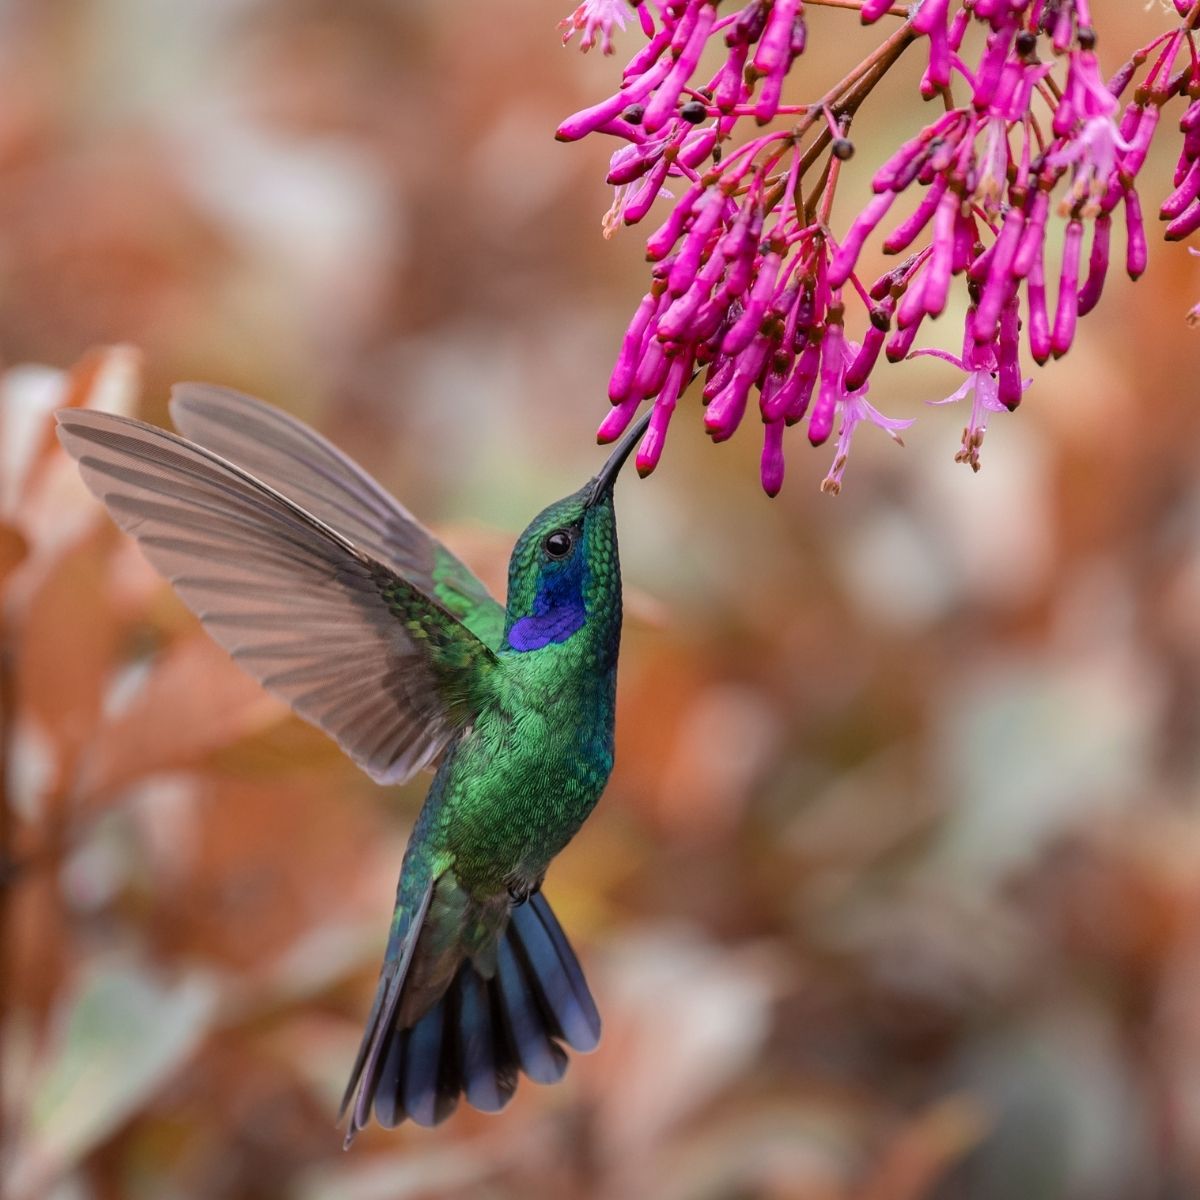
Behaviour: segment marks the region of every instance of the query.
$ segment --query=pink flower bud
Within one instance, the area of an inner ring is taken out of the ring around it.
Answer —
[[[1124,173],[1130,178],[1136,177],[1144,164],[1153,137],[1158,125],[1161,111],[1158,105],[1150,104],[1142,112],[1135,131],[1129,141],[1129,148],[1123,157],[1121,165]]]
[[[631,422],[642,402],[640,396],[625,401],[609,410],[597,431],[597,441],[602,444],[606,444],[614,440],[622,434]]]
[[[725,209],[725,199],[719,190],[711,190],[704,200],[696,205],[692,226],[685,236],[678,256],[668,276],[668,287],[672,295],[680,295],[690,287],[712,234],[719,222]]]
[[[664,341],[683,340],[687,335],[699,308],[709,297],[724,269],[724,256],[719,245],[711,255],[708,261],[697,275],[691,288],[681,296],[673,300],[658,322],[657,336]]]
[[[860,9],[860,18],[863,25],[873,24],[889,11],[893,0],[864,0]]]
[[[767,339],[759,337],[742,356],[730,381],[720,394],[715,397],[706,410],[704,421],[705,427],[714,442],[721,442],[731,437],[744,415],[749,391],[762,369],[768,350]]]
[[[700,197],[705,191],[704,184],[698,182],[683,196],[659,229],[648,238],[646,244],[647,260],[654,262],[665,258],[678,240]]]
[[[653,397],[662,389],[670,363],[666,347],[656,338],[650,337],[646,343],[641,361],[638,366],[633,383],[633,395],[643,398]]]
[[[1193,163],[1188,173],[1162,205],[1160,211],[1161,219],[1172,220],[1181,215],[1200,194],[1200,158]]]
[[[1028,335],[1032,356],[1041,366],[1050,358],[1052,347],[1047,308],[1044,276],[1043,255],[1039,252],[1027,276],[1027,288],[1029,308],[1029,330]]]
[[[974,338],[979,341],[989,341],[995,336],[1001,314],[1008,302],[1012,292],[1010,268],[1016,252],[1025,221],[1023,211],[1014,208],[1009,211],[996,242],[986,285],[981,295],[974,324]]]
[[[1009,25],[989,34],[986,47],[975,75],[975,84],[972,98],[975,108],[981,111],[990,107],[995,93],[999,85],[1015,31],[1015,25]]]
[[[555,137],[561,141],[572,141],[580,139],[618,116],[630,105],[641,100],[664,79],[671,68],[671,60],[663,59],[639,79],[603,102],[580,111],[565,120],[558,128]]]
[[[652,293],[647,293],[644,297],[627,329],[609,384],[609,398],[615,404],[625,402],[630,396],[641,355],[647,329],[651,318],[660,306],[660,299]]]
[[[1078,312],[1078,285],[1083,229],[1080,221],[1073,220],[1067,225],[1055,318],[1052,335],[1052,353],[1057,358],[1066,353],[1073,342]]]
[[[834,288],[842,286],[849,277],[866,240],[878,225],[894,201],[896,193],[886,192],[873,197],[859,214],[834,255],[829,266],[829,285]]]
[[[952,190],[947,190],[939,203],[934,219],[933,254],[924,276],[924,286],[921,300],[925,312],[935,317],[943,312],[947,302],[954,255],[956,226],[962,203],[961,198]],[[907,321],[901,315],[900,324],[905,325],[911,322],[912,316]]]
[[[846,370],[844,384],[847,393],[857,391],[865,384],[873,369],[886,340],[889,329],[888,325],[871,323],[866,330],[860,350]]]
[[[641,220],[661,193],[670,165],[667,159],[664,157],[659,159],[635,193],[624,205],[621,211],[622,219],[627,226],[635,224]]]
[[[759,330],[776,286],[781,257],[778,251],[771,250],[763,258],[745,310],[725,335],[721,348],[723,354],[734,356],[739,354],[748,346]]]
[[[886,254],[896,254],[904,251],[924,229],[935,212],[948,184],[948,177],[943,174],[938,176],[913,213],[890,233],[883,243],[883,248]],[[888,192],[883,198],[890,199],[893,194]]]
[[[763,489],[769,497],[775,497],[781,489],[784,480],[785,464],[783,449],[784,420],[780,418],[766,423],[764,429],[764,442],[760,465],[760,478]]]
[[[774,0],[766,25],[753,60],[754,70],[761,76],[783,75],[790,63],[790,49],[793,25],[798,7],[798,0]]]
[[[733,377],[737,364],[736,360],[722,357],[714,361],[710,367],[702,392],[703,402],[707,405],[728,386]]]
[[[886,344],[886,356],[889,362],[899,362],[906,358],[911,350],[924,316],[923,309],[920,317],[906,328],[902,327],[895,332]]]
[[[1164,236],[1167,241],[1177,241],[1185,239],[1200,229],[1200,199],[1187,210],[1167,226]]]
[[[1020,372],[1019,351],[1020,320],[1015,293],[1001,319],[997,352],[998,374],[998,399],[1010,412],[1019,405],[1024,388]]]
[[[647,104],[643,117],[643,126],[648,134],[656,132],[674,111],[680,95],[697,66],[716,18],[716,5],[708,0],[703,0],[698,4],[690,6],[681,21],[672,42],[672,50],[679,52],[674,64]],[[690,31],[680,50],[681,34],[686,29]]]
[[[1139,198],[1135,189],[1131,187],[1126,189],[1124,194],[1127,232],[1126,265],[1130,278],[1136,280],[1145,270],[1148,258],[1148,248]]]
[[[1111,227],[1111,217],[1102,213],[1097,219],[1094,226],[1089,262],[1088,276],[1078,295],[1078,313],[1082,318],[1094,309],[1100,298],[1106,278],[1109,260]]]
[[[729,55],[714,83],[713,103],[719,111],[727,112],[745,99],[749,91],[744,79],[744,69],[749,53],[749,43],[742,43],[731,48]]]
[[[634,56],[623,72],[623,80],[627,83],[640,77],[654,65],[671,42],[671,30],[665,27],[654,35],[645,47]],[[643,4],[638,6],[639,13],[647,7]]]
[[[924,318],[927,312],[925,296],[928,268],[911,281],[901,300],[897,313],[897,324],[901,330],[917,326]]]
[[[1046,223],[1048,217],[1050,198],[1049,192],[1039,189],[1034,196],[1029,216],[1013,259],[1011,269],[1014,276],[1018,278],[1025,278],[1030,272],[1034,262],[1043,252]]]
[[[777,114],[782,94],[782,90],[785,77],[784,73],[780,72],[765,76],[755,109],[755,117],[759,125],[768,124]]]
[[[635,463],[639,475],[646,476],[656,467],[660,459],[669,423],[679,396],[690,380],[693,361],[691,355],[681,355],[672,361],[661,392],[655,404],[647,431],[639,447]]]
[[[836,402],[843,389],[844,359],[844,330],[840,324],[831,324],[827,329],[822,347],[820,379],[820,392],[809,419],[808,435],[810,443],[815,446],[821,445],[832,431],[836,408]]]

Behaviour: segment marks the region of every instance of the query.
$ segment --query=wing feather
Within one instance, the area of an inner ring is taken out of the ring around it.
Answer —
[[[493,653],[450,613],[397,571],[269,484],[207,449],[148,425],[117,416],[75,409],[58,413],[60,442],[78,462],[85,482],[121,527],[134,536],[148,559],[173,585],[211,634],[259,682],[328,734],[378,782],[399,783],[433,760],[473,714],[479,683],[495,661]]]
[[[204,383],[184,383],[173,387],[170,409],[175,425],[185,437],[239,466],[350,539],[359,549],[433,597],[493,649],[499,648],[503,634],[505,611],[475,575],[361,467],[308,426],[280,410],[235,391]]]

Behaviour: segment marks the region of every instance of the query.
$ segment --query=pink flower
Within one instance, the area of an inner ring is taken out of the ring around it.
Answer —
[[[976,473],[980,468],[980,452],[990,415],[1013,410],[1033,380],[1020,378],[1017,343],[1019,322],[1015,297],[1009,304],[1000,319],[998,335],[993,342],[980,344],[974,341],[969,332],[976,314],[973,310],[967,321],[968,333],[961,358],[942,350],[926,349],[916,351],[909,357],[928,356],[948,362],[967,375],[960,387],[943,399],[928,402],[934,405],[950,404],[972,395],[971,415],[963,432],[961,448],[954,461],[970,465]]]
[[[1084,215],[1094,216],[1113,185],[1118,183],[1117,174],[1121,156],[1132,149],[1131,142],[1122,137],[1114,119],[1118,106],[1116,99],[1101,80],[1095,55],[1089,51],[1072,54],[1067,88],[1055,115],[1055,132],[1065,136],[1076,121],[1081,122],[1077,131],[1047,157],[1047,165],[1056,170],[1071,166],[1074,170],[1072,184],[1060,200],[1059,211],[1064,217],[1080,206]]]
[[[1106,115],[1095,115],[1086,121],[1079,134],[1047,159],[1048,165],[1055,168],[1071,165],[1074,169],[1072,185],[1059,202],[1059,213],[1065,216],[1078,205],[1083,204],[1086,215],[1094,215],[1115,177],[1119,154],[1130,150],[1130,144],[1122,138],[1112,118]]]
[[[581,51],[585,53],[599,41],[604,55],[611,55],[614,49],[612,35],[614,26],[623,31],[625,28],[628,10],[627,0],[585,0],[570,15],[559,22],[558,28],[564,31],[562,41],[565,46],[577,31],[581,34],[579,45]]]
[[[1123,223],[1125,269],[1136,279],[1148,265],[1139,175],[1171,102],[1182,101],[1181,144],[1173,191],[1159,207],[1168,241],[1200,231],[1200,63],[1195,46],[1200,0],[1170,0],[1184,21],[1138,49],[1108,81],[1101,75],[1089,0],[861,0],[859,15],[868,26],[889,13],[907,22],[815,104],[803,85],[786,92],[808,38],[803,0],[643,0],[633,5],[645,38],[609,97],[565,119],[556,134],[564,142],[598,133],[620,139],[607,179],[618,190],[604,232],[642,221],[673,176],[683,183],[660,226],[645,242],[652,280],[624,338],[608,387],[613,409],[600,427],[603,440],[618,436],[646,401],[655,413],[637,461],[640,472],[655,469],[670,422],[695,380],[702,393],[705,426],[715,443],[731,438],[757,407],[764,429],[760,479],[771,496],[783,486],[785,429],[803,423],[814,447],[838,434],[835,462],[822,487],[838,492],[855,426],[866,420],[894,436],[911,422],[885,418],[865,400],[867,380],[883,361],[903,362],[930,321],[966,310],[961,358],[935,351],[968,377],[948,400],[972,398],[959,459],[975,469],[990,414],[1016,408],[1028,383],[1020,374],[1019,345],[1039,364],[1071,352],[1078,322],[1100,302]],[[920,37],[928,52],[919,92],[943,97],[931,122],[865,174],[854,156],[851,128],[862,123],[871,88],[898,62],[908,35]],[[625,22],[624,0],[590,0],[566,23],[591,45]],[[872,283],[857,273],[868,242],[877,238],[898,264]],[[834,200],[855,200],[858,214],[842,233]],[[1188,318],[1200,325],[1200,304]]]
[[[652,177],[647,180],[614,186],[614,200],[601,219],[603,236],[610,240],[624,224],[634,224],[657,198],[672,199],[673,195],[670,190],[661,186],[660,178]]]
[[[989,414],[1008,411],[999,399],[999,386],[996,377],[986,370],[970,370],[963,363],[952,356],[933,351],[927,351],[953,363],[967,373],[963,384],[946,398],[929,402],[938,406],[956,402],[972,396],[971,415],[963,433],[962,446],[954,461],[970,465],[973,471],[979,472],[981,464],[979,454],[987,427]]]
[[[899,433],[913,424],[914,419],[894,419],[885,417],[866,400],[869,384],[864,384],[855,391],[847,391],[845,387],[845,371],[855,361],[861,348],[856,342],[846,342],[843,349],[841,369],[832,376],[830,381],[834,386],[832,401],[841,420],[833,464],[821,484],[821,491],[833,495],[839,495],[855,428],[864,420],[881,428],[899,444],[904,445]],[[832,398],[824,394],[819,403],[828,404]],[[823,376],[822,387],[826,387],[826,380]]]

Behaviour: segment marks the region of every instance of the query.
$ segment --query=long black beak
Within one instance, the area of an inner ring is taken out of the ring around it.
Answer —
[[[611,495],[617,477],[623,465],[644,434],[648,425],[653,411],[652,406],[624,436],[592,483],[591,490],[586,503],[588,507],[595,505]]]

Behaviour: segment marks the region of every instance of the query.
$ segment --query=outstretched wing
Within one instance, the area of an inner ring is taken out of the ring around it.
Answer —
[[[357,464],[305,424],[275,408],[241,393],[209,384],[185,383],[173,387],[170,409],[173,422],[185,437],[238,465],[344,535],[361,550],[432,596],[491,648],[499,648],[503,638],[505,611],[479,579]]]
[[[108,414],[72,409],[57,412],[59,441],[78,462],[85,483],[202,621],[209,633],[259,682],[328,734],[379,783],[401,782],[432,761],[458,730],[472,719],[495,655],[444,608],[309,511],[211,451],[144,423]]]

